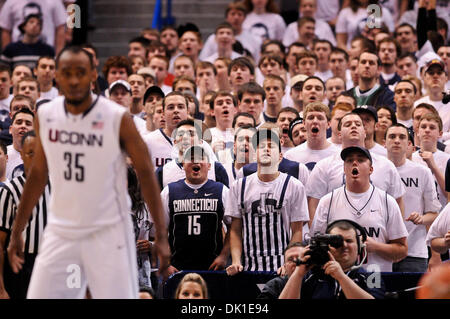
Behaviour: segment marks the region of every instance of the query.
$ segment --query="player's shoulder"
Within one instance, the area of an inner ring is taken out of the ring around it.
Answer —
[[[39,106],[37,113],[39,117],[45,116],[47,114],[54,114],[58,108],[63,108],[64,106],[64,96],[58,96],[50,101]]]

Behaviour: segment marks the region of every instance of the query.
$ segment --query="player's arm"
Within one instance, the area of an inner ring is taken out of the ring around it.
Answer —
[[[4,278],[3,274],[4,264],[4,256],[6,241],[7,233],[3,231],[0,231],[0,299],[9,299],[9,296],[5,288],[3,278]]]
[[[154,246],[160,259],[160,272],[165,278],[167,274],[166,272],[170,259],[170,248],[168,242],[168,233],[164,218],[162,205],[160,196],[154,196],[159,193],[159,187],[154,172],[154,168],[150,158],[149,150],[139,134],[133,121],[129,113],[125,113],[122,117],[120,128],[120,141],[121,145],[125,150],[131,159],[139,181],[141,186],[141,191],[144,199],[148,207],[155,225],[155,241]]]
[[[407,256],[408,249],[406,236],[398,239],[391,240],[387,243],[383,243],[375,241],[372,237],[368,237],[366,243],[368,253],[370,252],[376,253],[382,257],[393,262],[397,262],[403,259]]]
[[[243,270],[243,267],[241,263],[242,247],[242,219],[240,218],[232,217],[231,227],[230,232],[230,248],[232,260],[232,264],[227,268],[227,274],[232,276]]]
[[[22,233],[26,226],[31,216],[33,208],[36,206],[43,192],[48,181],[48,169],[46,157],[42,145],[40,136],[38,115],[36,113],[34,123],[34,128],[36,136],[36,142],[34,152],[34,156],[30,174],[27,178],[24,187],[21,198],[25,198],[28,200],[21,200],[18,206],[17,213],[12,228],[8,250],[8,255],[12,270],[17,273],[22,269],[23,259],[23,244]]]

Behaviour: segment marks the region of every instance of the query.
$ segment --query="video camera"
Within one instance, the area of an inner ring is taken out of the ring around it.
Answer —
[[[314,236],[310,238],[309,245],[309,252],[305,254],[311,256],[304,264],[317,266],[321,266],[329,261],[329,257],[328,253],[329,249],[329,245],[337,249],[343,246],[344,240],[341,235],[321,234],[319,233]],[[298,259],[297,261],[297,265],[302,264]]]
[[[450,90],[445,91],[447,92],[443,92],[443,96],[442,103],[444,104],[448,104],[446,103],[450,102]]]

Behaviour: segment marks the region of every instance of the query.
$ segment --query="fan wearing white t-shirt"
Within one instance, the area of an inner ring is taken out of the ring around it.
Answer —
[[[55,77],[56,68],[55,67],[55,60],[51,57],[43,56],[38,59],[36,66],[34,69],[34,73],[39,84],[40,94],[40,99],[49,99],[51,100],[58,96],[58,90],[53,85],[53,81]]]
[[[366,243],[368,258],[363,266],[367,271],[392,272],[392,264],[406,257],[408,252],[407,243],[408,232],[402,219],[402,214],[395,200],[385,192],[370,183],[370,177],[374,170],[372,164],[372,157],[367,149],[357,146],[342,149],[340,156],[344,162],[344,171],[346,178],[346,184],[328,194],[320,199],[310,233],[320,232],[324,233],[328,225],[336,219],[349,219],[364,227],[368,236]]]
[[[331,112],[330,129],[331,127],[331,136],[327,140],[334,145],[340,149],[342,143],[342,139],[338,128],[338,125],[340,121],[345,114],[349,113],[353,110],[353,106],[347,103],[339,102],[333,108]]]
[[[393,265],[393,271],[398,272],[426,272],[428,268],[428,251],[425,241],[427,233],[427,229],[433,222],[436,218],[441,207],[439,200],[438,200],[433,178],[431,172],[427,167],[411,161],[406,158],[408,145],[413,143],[409,139],[408,129],[403,124],[395,124],[387,129],[386,138],[386,146],[388,153],[388,157],[395,165],[401,177],[406,189],[404,197],[405,211],[405,225],[408,231],[408,257]],[[435,254],[434,258],[441,258]]]
[[[441,212],[430,227],[426,240],[426,244],[431,247],[432,250],[440,254],[450,253],[450,205],[447,205]]]
[[[225,214],[226,221],[231,219],[230,244],[232,263],[226,270],[228,275],[235,275],[242,271],[277,271],[284,263],[284,257],[283,253],[288,244],[297,241],[302,241],[302,230],[304,223],[309,220],[306,199],[303,184],[297,179],[278,171],[278,165],[282,157],[281,150],[281,145],[277,134],[270,129],[260,129],[252,138],[252,142],[257,154],[257,172],[246,177],[236,180],[230,188]]]
[[[364,143],[366,148],[372,153],[379,154],[377,155],[387,156],[387,152],[385,148],[379,144],[375,142],[374,136],[375,132],[375,126],[378,121],[378,117],[377,112],[374,107],[365,105],[358,107],[351,112],[358,114],[361,118],[363,122],[364,128],[366,135]]]
[[[339,149],[327,141],[326,136],[326,132],[330,125],[330,112],[328,107],[324,104],[320,102],[314,102],[307,105],[303,113],[305,126],[307,133],[306,143],[301,144],[292,149],[287,152],[284,157],[290,160],[305,164],[311,172],[314,167],[319,160],[320,160],[329,156],[337,152]]]
[[[414,103],[414,107],[422,103],[427,103],[433,105],[438,112],[442,120],[443,128],[442,127],[443,135],[439,138],[442,143],[450,138],[450,104],[445,104],[442,102],[443,94],[447,80],[448,69],[447,71],[443,62],[437,59],[432,59],[425,67],[425,72],[423,76],[424,86],[426,89],[426,96],[418,100]]]
[[[274,4],[272,2],[272,6],[269,6],[267,1],[245,1],[249,4],[249,8],[250,13],[248,13],[242,25],[243,29],[248,31],[256,38],[260,38],[262,44],[266,39],[271,39],[282,40],[286,28],[286,24],[283,19],[279,14],[269,11]]]
[[[394,100],[397,106],[396,113],[397,122],[402,124],[409,128],[413,126],[413,118],[414,102],[417,89],[413,83],[409,80],[400,80],[396,85],[394,91]]]
[[[232,150],[234,139],[234,135],[232,125],[234,116],[237,112],[237,102],[235,97],[230,93],[226,91],[220,91],[215,95],[213,96],[210,102],[211,111],[216,120],[216,127],[210,129],[211,137],[211,146],[216,154],[225,152]],[[219,159],[223,156],[219,155]],[[222,163],[226,162],[221,160]]]
[[[441,151],[437,149],[437,141],[442,135],[442,122],[440,117],[437,114],[429,113],[422,116],[419,123],[418,132],[416,132],[418,138],[420,142],[420,150],[413,153],[412,160],[430,168],[436,182],[436,186],[439,200],[443,208],[447,203],[447,193],[445,190],[445,171],[447,162],[450,158],[450,154]]]
[[[279,112],[277,118],[276,124],[280,131],[281,144],[282,148],[282,153],[285,154],[294,148],[294,144],[289,135],[289,131],[290,123],[294,120],[299,117],[299,113],[295,108],[289,107],[283,107]]]
[[[179,92],[175,91],[168,94],[163,100],[163,109],[165,121],[165,127],[154,131],[144,136],[143,138],[149,150],[153,164],[155,168],[162,166],[167,162],[171,160],[172,149],[173,147],[172,134],[178,123],[188,118],[188,104],[183,94]]]
[[[317,163],[311,173],[306,186],[310,215],[314,216],[318,202],[325,195],[333,190],[338,188],[346,183],[346,178],[343,168],[344,164],[338,152],[337,153],[322,160]],[[388,194],[395,198],[402,212],[404,206],[402,197],[405,193],[405,189],[398,172],[393,163],[383,156],[371,153],[374,173],[370,177],[371,181],[374,185]],[[362,120],[359,115],[352,113],[348,113],[343,116],[338,126],[342,137],[342,149],[352,146],[364,147],[365,133]]]

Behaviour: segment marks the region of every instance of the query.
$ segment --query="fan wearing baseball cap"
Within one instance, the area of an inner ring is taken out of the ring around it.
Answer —
[[[442,101],[443,97],[443,93],[445,90],[445,85],[447,81],[447,77],[448,71],[445,65],[438,56],[430,60],[424,65],[424,74],[423,76],[424,86],[426,90],[426,95],[415,102],[414,107],[422,103],[432,104],[438,112],[443,122],[443,134],[441,140],[439,141],[444,142],[450,138],[450,104],[444,104]]]
[[[356,222],[364,228],[368,235],[366,243],[368,255],[368,263],[363,265],[364,268],[371,266],[371,271],[392,272],[392,263],[400,260],[407,256],[407,240],[408,233],[405,226],[400,209],[395,199],[384,191],[373,185],[370,181],[370,177],[374,170],[372,156],[366,148],[359,146],[348,146],[341,151],[340,156],[344,163],[345,184],[329,193],[320,199],[312,224],[310,233],[314,234],[317,232],[324,233],[328,225],[335,220],[348,219]]]

